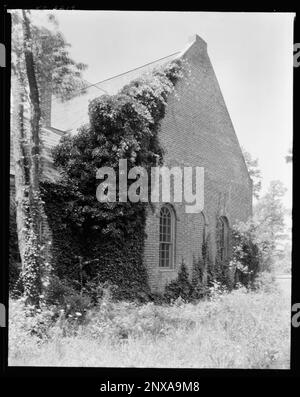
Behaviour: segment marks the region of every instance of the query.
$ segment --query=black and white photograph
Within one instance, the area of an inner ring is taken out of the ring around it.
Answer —
[[[291,306],[293,119],[293,71],[295,64],[293,31],[295,12],[221,12],[121,11],[66,9],[11,9],[10,120],[8,312],[8,367],[238,369],[289,370],[291,366]],[[117,384],[101,384],[100,391],[120,391]],[[172,390],[184,391],[184,384],[171,384]]]

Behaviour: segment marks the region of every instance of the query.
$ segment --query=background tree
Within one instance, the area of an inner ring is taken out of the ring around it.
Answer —
[[[247,285],[253,283],[257,274],[264,271],[273,272],[273,271],[287,273],[290,269],[291,253],[290,249],[291,245],[291,230],[285,226],[285,215],[290,215],[283,205],[282,198],[287,190],[281,181],[276,180],[271,182],[267,192],[257,203],[254,207],[253,216],[246,221],[235,224],[232,231],[233,245],[233,254],[231,264],[236,270],[237,280]]]
[[[257,225],[257,235],[259,235],[261,240],[268,242],[268,246],[266,250],[266,266],[272,267],[274,264],[274,260],[278,252],[280,243],[285,237],[285,219],[284,219],[286,212],[282,202],[282,198],[287,190],[281,181],[277,180],[275,181],[271,181],[268,191],[258,202],[254,207],[254,220]]]
[[[253,159],[250,153],[248,152],[243,148],[242,149],[244,157],[248,170],[250,176],[253,182],[253,196],[257,199],[259,199],[259,194],[261,190],[261,178],[262,180],[261,172],[258,165],[258,159]]]
[[[61,33],[34,24],[30,11],[22,9],[22,14],[18,11],[12,13],[12,79],[13,109],[12,118],[15,165],[16,212],[19,249],[22,263],[22,276],[25,296],[29,302],[37,305],[42,288],[43,282],[47,284],[45,277],[49,273],[50,265],[45,259],[41,222],[41,216],[45,216],[43,202],[40,197],[40,181],[41,177],[40,156],[41,143],[40,138],[41,114],[40,100],[46,83],[49,90],[62,100],[67,100],[77,93],[78,89],[83,93],[85,85],[80,74],[85,69],[86,65],[76,62],[71,59],[67,50],[69,46],[64,39]],[[52,22],[57,26],[57,21],[51,16]],[[28,117],[31,121],[28,126]]]

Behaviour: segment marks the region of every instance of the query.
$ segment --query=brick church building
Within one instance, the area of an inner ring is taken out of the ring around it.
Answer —
[[[115,94],[126,84],[144,73],[178,58],[186,60],[190,68],[190,74],[177,82],[174,93],[170,94],[166,113],[159,132],[159,140],[165,151],[164,162],[168,167],[179,166],[204,167],[204,210],[200,213],[186,213],[184,203],[164,203],[156,206],[155,211],[149,211],[146,224],[146,238],[144,252],[144,261],[147,269],[149,284],[153,292],[161,292],[168,283],[177,276],[179,267],[183,259],[191,275],[193,259],[201,256],[203,242],[209,237],[211,256],[213,261],[217,251],[216,230],[221,230],[220,253],[222,260],[230,256],[230,227],[239,221],[246,221],[252,211],[252,182],[249,176],[243,155],[207,51],[207,43],[197,35],[191,43],[182,51],[117,76],[89,86],[85,93],[65,103],[59,102],[52,98],[50,89],[42,98],[43,126],[42,130],[43,148],[43,170],[45,178],[53,180],[59,176],[52,163],[50,150],[58,143],[62,135],[67,131],[76,133],[76,129],[88,121],[88,105],[89,101],[103,94]],[[13,184],[14,165],[12,155],[11,168],[11,183]]]

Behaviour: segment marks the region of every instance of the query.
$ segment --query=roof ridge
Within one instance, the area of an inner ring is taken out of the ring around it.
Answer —
[[[177,51],[174,53],[170,54],[166,56],[147,63],[137,67],[118,74],[100,81],[95,83],[91,84],[88,86],[79,90],[78,91],[78,92],[82,90],[89,89],[87,88],[93,87],[100,88],[96,86],[102,83],[113,79],[127,74],[132,72],[150,65],[154,63],[158,62],[175,55],[181,53],[181,51]]]

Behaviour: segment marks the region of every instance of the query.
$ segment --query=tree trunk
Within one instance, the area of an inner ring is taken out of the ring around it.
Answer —
[[[14,93],[12,107],[12,127],[11,131],[12,137],[13,155],[15,160],[14,163],[15,200],[16,208],[16,217],[18,241],[18,245],[23,267],[24,267],[26,246],[27,233],[26,220],[28,216],[28,211],[26,207],[26,202],[28,202],[29,175],[28,160],[28,156],[26,152],[26,140],[24,128],[24,99],[25,95],[23,89],[20,85],[18,78],[15,74],[12,78],[12,92]]]
[[[41,114],[38,88],[34,66],[33,54],[31,50],[31,39],[30,24],[25,10],[22,10],[23,16],[24,47],[26,70],[29,86],[29,90],[31,110],[31,117],[30,121],[31,127],[32,147],[31,151],[32,163],[30,175],[30,179],[31,185],[33,191],[39,191],[40,163],[39,157],[40,151],[40,140],[39,136],[40,132],[40,122]]]
[[[23,256],[23,280],[25,297],[27,302],[34,305],[38,305],[40,300],[41,290],[41,269],[42,265],[41,244],[41,205],[39,179],[40,179],[40,141],[39,137],[40,131],[40,119],[41,115],[39,99],[39,95],[34,65],[34,60],[31,48],[31,38],[30,23],[27,15],[27,11],[22,10],[23,18],[23,42],[25,58],[25,69],[29,87],[30,109],[30,124],[31,150],[29,154],[30,161],[29,166],[28,206],[24,208],[22,216],[26,214],[27,216],[25,228],[26,228],[25,244]],[[22,241],[21,246],[23,245],[24,241]]]

